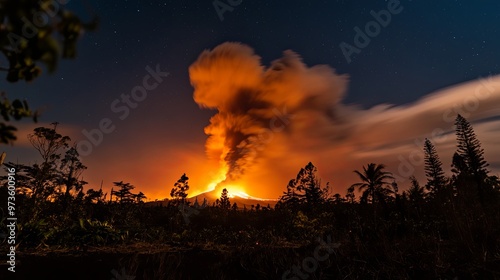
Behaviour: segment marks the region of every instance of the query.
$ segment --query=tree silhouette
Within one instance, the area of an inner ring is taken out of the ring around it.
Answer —
[[[454,174],[452,180],[453,178],[454,183],[457,183],[457,181],[462,181],[471,176],[468,172],[468,167],[463,156],[462,156],[456,152],[455,152],[452,158],[452,168],[451,170]]]
[[[76,147],[72,147],[66,151],[64,157],[61,161],[60,168],[60,183],[65,186],[65,190],[64,197],[70,197],[70,192],[73,188],[78,192],[82,191],[83,187],[87,182],[79,179],[83,171],[87,169],[87,168],[80,160]]]
[[[112,194],[116,196],[116,200],[120,203],[131,203],[135,201],[135,195],[130,191],[135,188],[134,186],[129,183],[125,183],[122,181],[118,182],[113,182],[114,185],[119,188],[116,192],[112,190]]]
[[[455,123],[456,127],[457,147],[457,153],[463,158],[469,172],[475,176],[479,178],[484,179],[488,173],[487,167],[488,165],[484,158],[484,151],[481,147],[480,141],[477,138],[472,127],[468,121],[460,115],[457,115],[456,121]]]
[[[280,198],[280,202],[281,204],[285,204],[292,207],[298,205],[301,201],[303,196],[297,189],[296,183],[295,179],[291,179],[287,185],[287,189]]]
[[[231,208],[231,204],[228,196],[228,192],[226,188],[224,188],[221,193],[220,199],[218,201],[217,206],[222,209],[227,211],[228,210]]]
[[[64,174],[66,163],[61,160],[61,150],[69,147],[68,143],[71,138],[62,135],[57,132],[57,123],[53,123],[53,128],[39,127],[34,129],[34,133],[28,135],[28,138],[33,147],[38,151],[42,159],[40,164],[36,163],[31,166],[25,165],[17,165],[10,162],[5,164],[7,167],[15,167],[18,172],[20,177],[23,182],[23,188],[30,196],[34,203],[38,204],[46,200],[50,197],[55,198],[57,186],[65,185],[62,178],[68,174]],[[72,180],[71,185],[79,184],[82,185],[84,181]],[[80,162],[75,157],[74,162]],[[72,176],[73,180],[77,176]]]
[[[316,205],[324,201],[323,192],[320,185],[321,185],[320,181],[316,175],[317,169],[310,161],[305,167],[301,169],[297,176],[296,180],[297,184],[297,190],[304,193],[303,199],[305,199],[305,203],[311,205]]]
[[[20,119],[31,117],[35,123],[37,122],[38,114],[37,112],[32,112],[29,107],[26,101],[21,101],[16,99],[11,102],[6,98],[3,92],[0,95],[2,99],[0,102],[0,114],[2,117],[3,121],[8,122],[13,118],[15,120],[22,120]],[[12,144],[17,138],[14,133],[17,131],[17,128],[11,125],[9,125],[3,122],[0,122],[0,143],[7,144]]]
[[[337,204],[340,203],[342,203],[346,200],[338,193],[337,193],[333,195],[333,199],[332,201]]]
[[[358,175],[361,180],[361,183],[356,183],[351,186],[351,190],[352,189],[358,188],[358,191],[363,191],[362,198],[371,199],[372,204],[394,192],[394,191],[390,189],[391,184],[384,180],[389,179],[394,179],[390,172],[384,172],[385,165],[381,164],[369,163],[367,167],[363,167],[363,173],[356,170],[354,172]]]
[[[480,141],[478,140],[470,123],[463,117],[459,114],[456,118],[455,122],[457,143],[457,150],[453,158],[453,167],[452,171],[456,174],[454,177],[457,184],[461,184],[456,180],[466,180],[470,177],[476,185],[480,202],[483,204],[485,196],[484,194],[489,171],[487,169],[488,164],[484,158],[484,151],[481,147]]]
[[[348,188],[347,192],[345,198],[346,196],[346,201],[352,204],[353,203],[355,202],[356,196],[354,193],[354,186],[353,188],[352,186]]]
[[[170,195],[173,199],[174,204],[186,204],[187,190],[188,192],[189,188],[188,182],[189,178],[184,173],[179,180],[174,184],[174,188],[171,189]]]
[[[196,197],[194,203],[193,202],[193,207],[197,209],[201,207],[200,206],[198,201],[198,197]]]
[[[106,199],[107,194],[103,194],[102,188],[97,191],[93,189],[88,189],[86,193],[86,195],[84,199],[87,203],[104,203]]]
[[[445,186],[446,182],[446,178],[443,171],[442,166],[442,162],[441,162],[434,146],[429,139],[426,139],[424,144],[425,162],[425,173],[428,180],[425,187],[431,194],[435,194],[437,191],[442,190]]]
[[[38,151],[43,160],[40,165],[33,165],[33,170],[35,174],[34,182],[33,199],[37,199],[40,194],[42,199],[46,199],[54,193],[54,188],[62,181],[59,173],[57,169],[61,157],[60,150],[69,147],[68,143],[71,139],[67,136],[63,136],[56,131],[58,123],[52,123],[53,128],[39,127],[34,129],[34,133],[28,135],[28,138],[33,147]]]
[[[238,209],[237,203],[235,202],[234,202],[231,208],[232,211],[237,211]]]
[[[147,197],[141,192],[137,193],[139,194],[134,195],[134,197],[137,203],[143,203],[143,199],[144,201]]]
[[[70,137],[61,135],[57,131],[57,127],[58,123],[53,123],[51,127],[39,127],[34,129],[33,133],[29,134],[28,138],[31,144],[39,154],[41,158],[41,162],[36,162],[32,165],[16,164],[10,162],[5,164],[5,166],[16,169],[16,179],[20,185],[19,193],[25,193],[28,200],[26,205],[30,210],[29,221],[37,220],[40,213],[48,209],[51,203],[55,203],[61,206],[58,210],[63,215],[70,213],[70,204],[79,201],[81,202],[85,196],[83,192],[83,186],[87,183],[81,179],[81,174],[86,168],[80,161],[78,153],[75,148],[69,148]]]
[[[55,160],[60,158],[60,155],[56,153],[59,149],[69,147],[68,143],[71,139],[67,136],[63,136],[56,131],[58,123],[52,122],[53,128],[39,127],[34,129],[34,133],[28,135],[28,138],[33,147],[37,150],[45,163]]]
[[[415,203],[415,204],[419,203],[423,203],[423,202],[425,198],[425,191],[424,187],[421,187],[418,181],[415,176],[411,176],[410,179],[411,185],[409,189],[406,192],[410,201]]]
[[[290,180],[287,186],[287,190],[280,199],[281,203],[293,208],[301,204],[306,205],[310,210],[316,205],[326,202],[326,196],[328,193],[328,183],[325,189],[321,189],[321,182],[316,174],[317,169],[310,161],[305,167],[300,170],[295,179]]]

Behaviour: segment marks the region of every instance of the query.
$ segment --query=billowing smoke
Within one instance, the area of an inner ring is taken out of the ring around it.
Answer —
[[[204,51],[189,69],[191,82],[195,89],[194,100],[202,107],[217,109],[218,113],[210,119],[210,125],[206,127],[205,132],[209,137],[206,144],[207,155],[211,158],[220,159],[222,165],[227,167],[227,180],[237,180],[256,162],[276,132],[291,134],[294,127],[290,124],[301,122],[293,119],[300,113],[304,121],[310,122],[311,136],[321,132],[313,127],[322,128],[329,127],[333,128],[333,123],[340,119],[337,107],[346,89],[347,77],[338,75],[328,66],[317,66],[309,68],[303,63],[298,55],[291,51],[285,51],[283,58],[275,61],[266,69],[261,65],[259,57],[254,54],[252,49],[245,45],[234,43],[225,43],[210,51]]]
[[[321,177],[332,182],[337,192],[344,193],[346,188],[357,180],[352,171],[370,162],[385,163],[401,184],[412,174],[422,179],[423,169],[422,145],[425,137],[434,141],[446,168],[454,150],[453,122],[457,112],[478,125],[474,126],[495,174],[500,170],[498,159],[491,156],[500,154],[497,142],[500,135],[500,77],[491,77],[447,89],[427,96],[413,104],[398,106],[383,104],[367,110],[345,105],[341,101],[347,89],[348,76],[336,74],[332,68],[324,65],[307,67],[297,54],[291,51],[285,51],[283,57],[264,67],[259,58],[250,47],[236,43],[224,43],[211,50],[205,50],[189,68],[190,79],[194,89],[194,100],[202,107],[218,110],[204,131],[208,135],[206,150],[208,157],[217,161],[224,172],[226,181],[243,181],[254,190],[253,194],[275,198],[282,193],[288,180],[294,177],[299,169],[311,161],[317,166]]]

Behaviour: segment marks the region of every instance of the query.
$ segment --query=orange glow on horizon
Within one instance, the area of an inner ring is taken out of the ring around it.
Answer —
[[[201,194],[204,193],[215,191],[217,186],[219,183],[224,181],[226,177],[225,174],[224,168],[221,168],[218,172],[214,179],[209,183],[207,185],[206,189],[203,191],[192,192],[188,197],[193,197]]]
[[[194,192],[188,196],[193,197],[205,193],[209,193],[214,198],[219,198],[224,188],[228,191],[228,197],[230,198],[241,197],[239,198],[258,200],[266,201],[270,201],[274,199],[268,199],[256,197],[248,194],[245,188],[245,184],[242,182],[226,182],[226,175],[228,168],[225,162],[221,160],[221,164],[222,166],[217,173],[215,177],[211,182],[207,184],[205,191],[200,191]]]
[[[213,194],[215,198],[219,198],[221,194],[223,189],[226,189],[228,193],[228,197],[231,198],[235,198],[237,197],[245,199],[257,200],[266,201],[270,201],[274,199],[268,199],[256,197],[248,194],[245,189],[241,183],[236,183],[238,184],[220,182],[222,186],[218,186],[215,190],[215,186],[214,188],[215,192],[213,192]],[[219,184],[215,183],[211,183],[211,185],[215,185],[216,186]]]

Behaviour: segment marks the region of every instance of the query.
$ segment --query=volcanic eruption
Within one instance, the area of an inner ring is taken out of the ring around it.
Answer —
[[[219,190],[227,185],[244,194],[245,186],[242,178],[269,150],[270,142],[277,142],[278,134],[283,134],[287,139],[293,132],[308,130],[307,126],[320,124],[323,129],[325,122],[330,126],[337,117],[336,107],[341,98],[347,83],[347,77],[336,75],[331,67],[319,66],[309,68],[303,63],[298,55],[291,51],[285,51],[283,57],[273,62],[267,69],[261,65],[260,59],[249,46],[236,43],[224,43],[211,50],[205,50],[189,68],[190,79],[194,89],[194,100],[202,108],[216,109],[217,113],[210,119],[210,124],[204,129],[208,137],[206,144],[206,152],[209,158],[215,160],[220,167],[220,173],[217,178],[208,188]],[[293,126],[296,120],[298,126]]]
[[[262,66],[261,59],[250,47],[239,43],[224,43],[210,50],[203,51],[189,69],[191,83],[194,88],[194,100],[200,107],[215,110],[205,131],[208,137],[205,146],[206,153],[213,166],[218,166],[216,174],[203,174],[211,180],[204,191],[212,191],[212,197],[218,197],[223,188],[227,188],[231,196],[278,198],[291,178],[310,161],[317,165],[320,178],[333,181],[332,185],[336,192],[343,193],[356,179],[352,171],[370,162],[385,163],[396,178],[398,183],[403,183],[411,175],[423,177],[423,153],[421,142],[426,138],[432,138],[442,151],[445,165],[452,164],[446,160],[453,154],[454,137],[449,137],[454,131],[453,120],[458,112],[472,121],[481,121],[476,130],[484,136],[482,142],[492,154],[498,153],[497,139],[488,132],[499,125],[500,77],[491,77],[451,87],[426,96],[410,104],[399,105],[381,104],[368,109],[341,103],[348,85],[348,76],[336,74],[334,69],[326,65],[306,66],[295,52],[288,50],[284,52],[282,57],[270,63],[269,67]]]

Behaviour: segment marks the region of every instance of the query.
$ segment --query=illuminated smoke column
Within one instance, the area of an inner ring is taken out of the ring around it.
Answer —
[[[310,121],[322,121],[323,125],[317,127],[323,130],[325,123],[333,123],[339,113],[335,109],[345,90],[347,77],[337,75],[328,66],[317,66],[309,68],[303,63],[298,55],[291,51],[285,51],[283,57],[275,61],[267,68],[261,65],[260,58],[254,54],[252,49],[247,46],[235,43],[224,43],[211,50],[204,51],[189,69],[191,81],[194,88],[194,99],[201,107],[215,109],[219,112],[210,119],[210,123],[205,129],[205,133],[209,136],[205,146],[209,158],[218,159],[228,181],[237,180],[250,167],[258,161],[260,155],[265,154],[268,147],[263,143],[276,132],[290,134],[294,128],[292,116],[296,117],[305,112],[309,115]]]
[[[211,50],[204,50],[188,70],[194,91],[194,100],[200,107],[213,109],[217,111],[205,129],[207,135],[206,154],[219,165],[219,173],[212,187],[220,183],[241,182],[251,189],[250,194],[263,197],[276,198],[283,193],[288,181],[311,160],[316,165],[324,182],[331,181],[337,192],[343,194],[350,184],[357,182],[353,171],[371,162],[384,163],[402,184],[412,174],[423,180],[423,154],[421,144],[424,138],[433,138],[445,166],[449,166],[455,146],[453,120],[458,112],[474,123],[475,130],[485,149],[486,157],[496,175],[500,169],[497,156],[500,152],[497,140],[500,136],[500,77],[491,77],[455,86],[430,94],[411,104],[399,105],[382,104],[369,109],[340,103],[347,89],[348,79],[347,75],[338,75],[331,67],[324,65],[308,67],[297,54],[291,51],[285,51],[282,58],[273,61],[268,68],[262,65],[260,59],[249,46],[236,43],[224,43]]]

